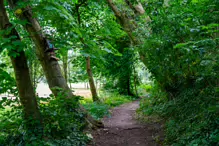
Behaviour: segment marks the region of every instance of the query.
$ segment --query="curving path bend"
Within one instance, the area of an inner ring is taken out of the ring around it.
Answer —
[[[99,130],[93,132],[93,142],[88,146],[159,146],[159,144],[155,142],[155,140],[158,134],[162,137],[163,133],[161,129],[161,125],[157,123],[149,124],[142,124],[140,123],[134,118],[136,109],[139,108],[139,101],[134,101],[134,102],[122,105],[113,109],[112,112],[111,117],[107,117],[103,119],[103,122],[105,126],[105,128],[101,129],[97,129]]]

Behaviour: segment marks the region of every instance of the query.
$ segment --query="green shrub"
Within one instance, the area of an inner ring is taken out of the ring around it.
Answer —
[[[15,109],[17,110],[13,109],[15,110],[0,109],[1,110],[0,115],[0,144],[7,145],[15,143],[19,144],[21,136],[23,131],[22,130],[22,113],[20,109],[18,108]]]
[[[219,100],[216,98],[217,92],[212,88],[206,88],[202,90],[198,90],[198,88],[192,89],[194,88],[189,88],[181,93],[173,100],[168,101],[164,93],[156,88],[157,92],[152,92],[149,98],[142,99],[140,106],[140,111],[146,115],[158,115],[166,121],[165,131],[166,139],[166,144],[169,145],[215,145],[219,144],[219,131],[218,104]]]
[[[218,129],[219,125],[218,111],[219,101],[219,94],[218,90],[219,82],[219,58],[218,15],[218,0],[208,1],[210,0],[194,1],[173,1],[168,4],[172,5],[168,7],[163,7],[156,0],[147,5],[152,8],[148,10],[148,14],[151,13],[151,18],[153,21],[150,25],[152,32],[145,40],[144,45],[138,50],[143,54],[144,58],[143,62],[151,73],[152,77],[157,83],[156,87],[151,89],[149,96],[149,98],[142,100],[140,110],[147,115],[157,115],[166,120],[165,134],[166,132],[166,144],[179,146],[184,145],[191,145],[210,146],[219,145],[219,133]]]
[[[109,109],[120,105],[126,103],[130,102],[137,99],[135,97],[120,95],[118,93],[114,92],[104,92],[106,91],[102,92],[100,98],[101,102],[92,102],[92,100],[88,98],[89,99],[85,98],[84,99],[80,101],[88,112],[96,119],[98,119],[98,120],[104,117],[105,116],[109,115]]]
[[[151,88],[152,90],[152,85],[146,84],[144,84],[139,87],[143,88],[146,92],[150,92]]]
[[[137,99],[137,97],[124,95],[121,95],[117,92],[103,92],[105,93],[101,93],[101,95],[102,99],[101,97],[102,102],[110,106],[111,107],[119,106],[119,105],[130,102]]]
[[[41,110],[44,121],[44,133],[53,144],[58,145],[72,145],[72,144],[80,146],[85,145],[89,138],[85,136],[82,132],[85,127],[86,127],[84,119],[84,114],[80,112],[79,113],[78,107],[79,109],[78,99],[79,101],[80,97],[69,98],[65,98],[65,96],[61,95],[60,95],[55,98],[51,97],[49,100],[48,104],[41,104]]]
[[[98,119],[98,120],[104,117],[105,116],[109,115],[109,111],[110,107],[106,104],[102,103],[98,103],[94,102],[95,103],[86,103],[83,105],[85,108],[93,118]]]
[[[85,146],[89,139],[83,132],[83,130],[85,127],[84,114],[78,111],[78,102],[79,98],[75,97],[66,99],[64,95],[60,95],[55,98],[53,97],[46,99],[42,98],[38,100],[43,100],[43,104],[40,104],[40,109],[43,120],[44,127],[43,128],[43,133],[44,139],[37,137],[28,131],[25,127],[25,122],[22,115],[22,111],[21,106],[17,106],[13,107],[10,111],[2,112],[1,111],[0,128],[0,134],[1,132],[0,140],[0,144],[7,145],[31,145],[35,146],[42,145],[64,145],[69,146],[73,144],[75,146]]]
[[[109,115],[109,108],[120,105],[131,101],[135,99],[135,98],[127,96],[121,96],[115,93],[109,93],[105,98],[101,98],[102,102],[98,103],[92,102],[92,99],[86,99],[80,100],[82,97],[66,98],[63,94],[56,97],[42,98],[38,99],[40,104],[40,109],[43,120],[44,127],[43,130],[44,139],[39,138],[29,132],[25,127],[25,122],[23,118],[22,111],[22,107],[16,105],[20,105],[18,100],[13,101],[9,100],[5,101],[7,103],[8,109],[0,109],[0,144],[7,145],[31,145],[35,146],[42,145],[64,145],[69,146],[73,144],[75,146],[85,146],[89,139],[83,131],[84,128],[86,127],[84,119],[84,114],[78,111],[78,106],[79,108],[78,100],[82,103],[85,108],[95,119],[100,119],[105,116]]]
[[[124,103],[130,102],[131,100],[130,101],[129,96],[120,96],[122,97],[115,96],[117,97],[112,97],[108,98],[103,102],[111,107],[119,106],[120,105]]]

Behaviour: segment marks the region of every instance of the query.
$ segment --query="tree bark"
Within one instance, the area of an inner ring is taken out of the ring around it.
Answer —
[[[139,43],[138,44],[138,39],[136,39],[136,38],[133,34],[133,30],[137,29],[136,28],[133,23],[131,23],[130,19],[127,17],[125,13],[121,12],[113,2],[112,0],[107,0],[109,6],[112,10],[114,13],[120,24],[123,28],[124,30],[128,35],[133,45],[138,45]]]
[[[92,98],[94,102],[97,101],[99,102],[101,100],[99,100],[95,85],[92,72],[91,65],[90,56],[86,57],[86,69],[89,81],[90,89],[92,96]],[[81,6],[87,1],[85,1],[80,4],[76,6],[76,10],[77,14],[78,25],[81,26],[81,20],[80,11],[79,13],[80,6]],[[85,42],[83,38],[80,38],[80,40],[84,47],[84,49],[89,49],[89,48]]]
[[[26,59],[30,62],[29,63],[28,67],[29,66],[30,77],[33,85],[34,91],[36,94],[37,82],[37,77],[36,79],[37,75],[37,69],[36,71],[37,65],[36,58],[32,58],[30,59]]]
[[[134,87],[136,96],[138,97],[137,84],[137,76],[138,76],[134,67]]]
[[[25,7],[27,8],[22,9],[22,13],[18,17],[22,20],[24,20],[28,22],[24,27],[30,35],[31,38],[35,44],[36,48],[36,53],[39,60],[41,64],[48,83],[50,88],[52,92],[55,96],[61,94],[66,96],[66,98],[70,98],[74,97],[74,96],[71,90],[68,86],[66,81],[62,74],[61,69],[57,61],[55,60],[51,60],[49,55],[45,53],[45,51],[47,47],[45,43],[45,38],[42,32],[41,28],[37,19],[33,17],[32,11],[30,6]],[[97,121],[92,118],[85,110],[81,105],[80,110],[85,113],[86,113],[86,118],[88,126],[92,128],[99,127],[103,127],[103,126],[102,122]],[[17,6],[16,0],[8,0],[9,4],[12,9],[16,8]],[[27,2],[25,1],[27,0],[22,0],[23,1]]]
[[[125,0],[126,4],[133,10],[135,14],[144,14],[145,12],[145,11],[142,5],[139,1],[138,2],[137,0],[138,4],[134,6],[133,5],[130,1],[131,0]]]
[[[130,82],[131,78],[130,80],[130,75],[128,75],[127,82],[127,92],[129,96],[133,96],[132,92],[131,91],[131,82],[130,84],[131,80]]]
[[[37,66],[37,62],[35,60],[33,63],[33,86],[36,93],[37,83],[37,77],[36,79],[37,75],[37,69],[36,71]]]
[[[113,2],[112,0],[107,0],[109,6],[112,10],[114,13],[116,17],[119,21],[120,25],[122,26],[124,30],[128,35],[129,38],[132,43],[133,46],[137,46],[141,44],[142,43],[141,40],[136,37],[133,33],[136,30],[137,26],[135,23],[133,23],[131,19],[126,16],[125,12],[121,12]],[[131,2],[129,0],[125,0],[126,4],[135,12],[136,16],[141,15],[143,15],[145,12],[141,3],[139,1],[138,4],[135,6],[133,6]],[[147,62],[145,60],[145,52],[143,52],[140,50],[138,51],[140,58],[140,60],[145,64],[143,65],[147,66]],[[151,21],[150,17],[148,16],[145,17],[145,22],[148,23]],[[149,27],[148,29],[150,29]]]
[[[86,57],[86,70],[88,75],[90,88],[92,95],[93,102],[94,101],[99,101],[98,95],[97,94],[95,85],[92,72],[91,68],[90,57]]]
[[[63,67],[64,77],[67,83],[68,83],[68,50],[65,50],[63,54]]]
[[[23,107],[24,117],[26,121],[26,125],[28,129],[29,130],[33,133],[37,135],[42,135],[42,128],[43,128],[42,124],[42,120],[38,106],[35,94],[31,80],[29,70],[27,63],[27,58],[26,60],[25,52],[20,48],[18,47],[13,50],[9,50],[10,53],[17,53],[16,57],[14,57],[10,56],[11,61],[14,69],[17,86],[18,91],[20,100]],[[6,10],[4,6],[4,0],[0,0],[0,30],[12,29],[9,34],[6,34],[2,37],[7,38],[8,38],[16,36],[16,38],[12,39],[11,40],[11,44],[13,44],[13,42],[21,41],[19,34],[9,21],[9,19],[7,15]]]
[[[28,23],[25,25],[24,26],[27,31],[30,35],[31,38],[35,44],[36,48],[36,53],[39,60],[43,68],[43,70],[50,88],[55,96],[57,96],[60,91],[61,90],[56,90],[57,87],[63,89],[63,92],[67,93],[67,97],[73,97],[72,92],[67,85],[67,84],[61,72],[61,69],[57,61],[55,60],[51,60],[50,57],[45,51],[47,47],[45,43],[45,38],[43,34],[40,26],[36,18],[32,17],[32,14],[31,7],[28,6],[24,9],[22,9],[23,13],[18,17],[22,20],[26,20]],[[16,6],[15,0],[8,0],[11,8],[15,8]]]

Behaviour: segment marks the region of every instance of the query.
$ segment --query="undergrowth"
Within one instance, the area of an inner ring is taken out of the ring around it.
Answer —
[[[136,97],[129,96],[125,95],[120,95],[119,93],[113,92],[114,93],[110,92],[103,91],[100,95],[100,98],[101,102],[92,102],[92,99],[88,98],[83,99],[81,102],[85,108],[93,118],[98,119],[98,120],[104,117],[105,116],[109,116],[110,114],[109,109],[120,105],[126,103],[136,100]]]
[[[66,99],[64,95],[60,95],[56,97],[51,97],[46,99],[40,98],[38,102],[43,101],[40,105],[40,109],[43,120],[43,134],[38,136],[34,135],[31,131],[27,129],[25,125],[25,121],[22,114],[22,108],[18,101],[14,107],[10,104],[17,102],[15,101],[6,100],[2,105],[6,105],[12,108],[8,110],[1,109],[0,130],[0,146],[11,146],[15,145],[24,146],[40,146],[38,145],[47,146],[55,146],[61,145],[70,146],[74,143],[74,146],[85,146],[89,139],[83,131],[85,127],[84,114],[78,111],[77,97],[73,98]]]
[[[156,84],[151,90],[148,98],[141,99],[140,109],[140,113],[143,113],[145,115],[158,116],[166,121],[165,127],[165,131],[166,139],[165,144],[168,145],[178,146],[185,145],[193,146],[198,145],[202,146],[206,145],[210,146],[219,145],[219,116],[218,118],[219,111],[218,88],[210,87],[200,90],[197,88],[187,88],[177,95],[177,97],[172,100],[168,100],[167,96],[168,96],[165,92],[161,91]]]
[[[67,99],[62,95],[57,96],[56,98],[52,96],[48,98],[39,98],[40,108],[41,113],[43,120],[44,125],[42,138],[37,137],[27,130],[25,126],[25,122],[23,118],[22,112],[22,108],[20,104],[19,100],[5,100],[1,102],[2,107],[8,107],[0,110],[0,146],[16,145],[23,146],[29,146],[27,145],[36,146],[40,145],[45,146],[57,146],[61,145],[70,146],[72,145],[77,146],[85,146],[90,139],[85,132],[83,132],[86,127],[84,119],[85,115],[78,110],[78,99],[85,108],[94,118],[99,120],[105,116],[110,116],[109,109],[131,101],[135,99],[135,98],[127,96],[122,96],[116,93],[104,93],[101,99],[101,102],[97,103],[88,98],[83,99],[80,97],[76,97],[71,99]]]

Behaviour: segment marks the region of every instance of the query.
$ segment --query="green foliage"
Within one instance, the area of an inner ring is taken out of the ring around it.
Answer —
[[[34,13],[38,17],[45,35],[49,35],[48,38],[53,40],[55,45],[62,49],[58,55],[60,58],[73,66],[71,73],[75,77],[71,77],[70,81],[83,81],[87,79],[85,68],[85,57],[91,56],[91,61],[93,73],[97,77],[101,76],[105,80],[104,87],[109,90],[118,91],[119,93],[101,95],[102,103],[92,103],[89,101],[81,101],[92,116],[97,119],[109,114],[108,110],[112,107],[134,100],[135,98],[128,96],[122,96],[118,94],[129,95],[133,95],[134,88],[138,83],[138,78],[135,68],[138,60],[136,56],[137,52],[141,55],[141,58],[147,67],[156,83],[153,87],[150,85],[142,85],[141,88],[149,92],[148,98],[144,98],[141,102],[141,111],[146,114],[158,115],[166,120],[166,140],[167,145],[218,145],[219,137],[219,121],[218,117],[219,103],[218,97],[219,93],[219,80],[218,76],[219,72],[219,47],[218,0],[187,0],[169,1],[169,6],[163,3],[167,1],[153,0],[141,0],[143,6],[147,6],[145,15],[149,16],[151,21],[145,24],[145,16],[134,18],[134,12],[127,6],[123,0],[115,1],[118,6],[118,8],[125,11],[127,19],[129,18],[137,28],[133,29],[133,34],[141,43],[134,48],[130,47],[131,43],[127,38],[127,35],[115,21],[115,16],[99,1],[87,1],[69,0],[51,1],[39,0],[28,2],[19,2],[19,6],[23,8],[28,5],[33,6]],[[15,103],[11,100],[1,101],[1,105],[11,107],[0,113],[0,143],[7,145],[80,145],[85,145],[88,139],[82,132],[84,128],[84,115],[78,111],[78,99],[65,99],[64,95],[60,95],[55,98],[51,97],[40,104],[40,110],[42,115],[44,127],[44,139],[32,135],[25,125],[27,121],[23,120],[22,109],[19,102]],[[29,35],[19,26],[27,24],[27,22],[16,20],[13,16],[12,11],[8,10],[13,26],[5,30],[0,32],[0,52],[7,52],[9,56],[16,57],[18,52],[23,49],[26,53],[34,84],[37,82],[36,76],[42,76],[36,56],[32,54],[37,52],[32,49],[34,46],[29,38]],[[0,67],[0,93],[8,92],[17,95],[14,79],[6,59],[1,56]],[[10,33],[15,27],[21,36],[22,42],[13,40],[17,37],[13,36],[3,39],[1,36]],[[130,0],[134,7],[139,1],[136,0]],[[68,60],[68,51],[73,53]],[[35,121],[29,120],[30,125]],[[18,47],[18,51],[13,49]]]
[[[150,92],[152,88],[152,85],[148,84],[143,84],[139,86],[141,87],[139,88],[143,88],[146,92]]]
[[[108,105],[104,103],[99,103],[93,102],[95,103],[86,103],[83,105],[85,108],[89,113],[92,117],[98,120],[104,117],[104,116],[108,116],[109,114],[109,107],[110,109],[109,105]]]
[[[9,63],[8,65],[7,61],[2,61],[7,59],[5,58],[1,56],[0,56],[2,60],[1,62],[0,60],[0,94],[5,93],[15,94],[16,96],[17,92],[16,87],[16,82],[14,78],[12,77],[14,76],[7,71],[10,69]],[[5,51],[1,54],[4,55],[6,55],[3,53],[7,53]]]
[[[218,38],[216,34],[217,30],[217,13],[210,13],[210,11],[217,11],[216,4],[217,6],[217,2],[215,1],[211,4],[206,1],[197,3],[184,3],[176,2],[172,4],[172,6],[167,8],[159,7],[155,10],[156,14],[152,12],[152,16],[153,22],[151,23],[152,31],[153,32],[145,41],[144,47],[140,49],[140,51],[147,52],[144,61],[150,71],[163,89],[169,92],[171,92],[175,95],[186,87],[192,85],[196,79],[203,79],[203,76],[207,77],[213,75],[218,71],[214,68],[218,68],[218,58],[216,54],[218,54]],[[208,17],[200,15],[203,11],[213,19],[206,18]],[[194,7],[198,10],[192,11]]]
[[[140,50],[140,52],[146,52],[145,55],[144,62],[152,74],[152,76],[156,81],[156,86],[151,89],[149,98],[143,99],[141,103],[141,111],[146,114],[158,115],[166,121],[165,133],[166,131],[166,145],[219,145],[219,133],[218,129],[219,125],[218,113],[219,97],[218,90],[218,83],[219,65],[218,50],[219,45],[218,40],[218,1],[210,1],[206,0],[200,1],[171,1],[169,7],[165,7],[156,0],[149,3],[150,8],[147,10],[153,20],[150,25],[152,32],[150,36],[145,40],[144,45]]]
[[[124,95],[122,95],[117,92],[115,92],[103,91],[100,96],[102,98],[100,98],[104,104],[106,104],[111,107],[119,106],[119,105],[133,101],[137,99],[137,97],[130,96]]]
[[[76,145],[86,145],[86,143],[88,139],[82,132],[85,126],[84,116],[83,113],[78,112],[78,101],[77,103],[78,98],[77,97],[73,98],[70,98],[66,99],[64,95],[60,95],[56,98],[52,97],[49,101],[48,99],[49,104],[41,104],[42,118],[43,116],[44,122],[44,132],[46,136],[52,144],[59,145],[70,145],[74,143]]]
[[[12,145],[18,144],[23,145],[70,145],[74,144],[76,146],[85,146],[89,139],[82,131],[86,127],[84,119],[84,114],[78,111],[78,97],[66,99],[64,95],[60,95],[55,98],[51,96],[51,97],[47,99],[42,99],[44,98],[38,99],[42,102],[40,105],[40,109],[43,120],[44,125],[43,130],[43,139],[32,134],[29,130],[25,128],[25,122],[22,116],[22,110],[21,106],[14,106],[11,110],[5,111],[0,112],[1,116],[0,117],[0,121],[1,135],[0,142],[1,144]]]
[[[89,113],[93,117],[98,120],[104,117],[104,116],[108,116],[110,115],[109,111],[111,107],[112,108],[120,105],[126,103],[136,100],[136,98],[131,96],[127,96],[121,95],[115,92],[107,92],[105,91],[101,93],[100,98],[101,102],[92,102],[92,100],[90,99],[83,99],[81,102],[85,108]]]
[[[23,128],[22,108],[20,105],[18,100],[15,100],[7,99],[6,98],[0,101],[0,103],[2,108],[0,110],[0,144],[7,145],[11,145],[20,143],[20,139],[24,133]]]
[[[218,140],[219,132],[217,127],[219,126],[218,111],[218,92],[214,88],[210,87],[200,90],[197,88],[190,88],[182,92],[173,100],[168,101],[167,94],[155,86],[151,91],[149,98],[144,98],[141,102],[140,111],[147,115],[157,115],[165,119],[166,123],[165,129],[166,137],[166,144],[169,145],[218,145]]]
[[[104,103],[110,106],[111,107],[115,107],[125,103],[127,103],[134,100],[135,99],[137,99],[130,96],[126,96],[122,95],[124,96],[119,95],[115,95],[111,97],[105,99]]]
[[[7,93],[5,92],[11,93],[17,94],[15,93],[17,93],[16,88],[16,83],[14,78],[9,74],[5,71],[0,68],[0,94],[3,93]]]
[[[113,54],[109,54],[105,55],[105,62],[101,64],[103,64],[101,73],[102,76],[106,77],[108,82],[104,85],[104,88],[108,90],[113,89],[121,94],[125,95],[134,96],[134,86],[137,86],[139,82],[137,74],[136,75],[134,71],[135,69],[135,65],[137,61],[137,56],[136,58],[135,51],[131,48],[130,47],[130,41],[127,40],[127,38],[119,38],[114,45],[117,50],[121,53],[121,56],[116,56]]]
[[[166,93],[161,91],[159,86],[156,84],[152,85],[154,86],[150,85],[146,85],[144,86],[149,87],[150,90],[147,91],[148,95],[146,98],[142,98],[141,102],[140,103],[140,111],[142,111],[144,113],[151,114],[156,111],[157,113],[156,106],[157,105],[161,105],[168,101],[167,99],[167,95]]]
[[[19,56],[19,52],[25,47],[25,43],[21,42],[22,41],[17,40],[17,36],[13,35],[12,36],[8,36],[11,32],[15,30],[14,26],[12,26],[4,30],[1,30],[0,33],[0,37],[1,41],[0,46],[1,49],[0,53],[5,49],[7,49],[8,55],[12,57],[14,57]],[[9,37],[1,37],[3,36],[7,36]]]

